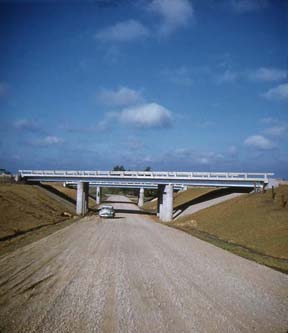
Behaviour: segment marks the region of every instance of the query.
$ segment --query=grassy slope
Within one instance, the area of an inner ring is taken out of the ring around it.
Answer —
[[[205,194],[214,190],[216,189],[212,188],[198,188],[194,187],[196,188],[190,188],[186,191],[176,193],[174,196],[174,202],[173,204],[174,208],[185,203],[190,201]],[[145,203],[143,209],[149,211],[153,211],[154,213],[157,209],[157,198],[156,200],[150,201]]]
[[[31,185],[9,184],[2,184],[0,187],[0,238],[10,236],[48,224],[53,224],[68,219],[65,217],[61,216],[64,211],[69,211],[69,209],[61,203],[51,198],[39,189]]]
[[[77,193],[76,188],[74,188],[62,187],[64,186],[60,183],[46,183],[50,186],[54,188],[58,191],[61,192],[72,199],[76,202]],[[93,198],[89,197],[89,208],[94,208],[95,206],[95,201]]]
[[[191,215],[180,218],[169,225],[182,229],[192,234],[199,231],[207,233],[225,241],[243,246],[265,255],[271,256],[284,259],[288,259],[288,203],[284,209],[281,204],[281,195],[288,199],[288,185],[277,188],[275,200],[273,200],[271,190],[268,190],[265,194],[261,193],[245,195],[206,209]]]

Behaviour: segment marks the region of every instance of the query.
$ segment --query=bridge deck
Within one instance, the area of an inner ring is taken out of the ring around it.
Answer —
[[[274,174],[272,173],[242,173],[220,172],[170,172],[158,171],[154,172],[136,171],[84,171],[62,170],[18,170],[21,177],[30,181],[53,181],[57,182],[74,181],[80,181],[95,182],[101,184],[118,183],[119,186],[124,181],[132,182],[140,187],[145,185],[160,184],[170,184],[198,186],[238,186],[245,187],[262,186],[268,184],[268,178]]]

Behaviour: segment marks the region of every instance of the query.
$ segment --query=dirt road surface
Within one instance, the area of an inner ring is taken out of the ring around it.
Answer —
[[[286,332],[288,327],[287,302],[288,279],[286,275],[236,256],[179,231],[154,222],[146,215],[137,214],[138,208],[122,196],[111,196],[110,200],[119,211],[116,219],[102,220],[94,216],[86,217],[70,226],[10,254],[0,257],[0,332],[183,332]]]

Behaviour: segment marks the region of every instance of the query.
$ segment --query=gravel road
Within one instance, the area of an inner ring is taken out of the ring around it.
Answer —
[[[10,254],[0,257],[0,332],[178,332],[286,332],[288,327],[287,302],[288,276],[222,250],[182,232],[153,222],[148,215],[138,214],[138,208],[122,196],[111,196],[110,199],[116,208],[121,210],[116,219],[102,220],[95,216],[86,217],[66,228]]]

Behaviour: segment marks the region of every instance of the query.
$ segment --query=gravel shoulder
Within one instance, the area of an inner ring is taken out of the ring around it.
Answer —
[[[261,332],[286,332],[288,325],[287,313],[288,305],[287,297],[288,283],[288,276],[232,254],[179,231],[154,222],[148,215],[137,214],[138,208],[123,196],[111,196],[109,199],[118,212],[116,219],[101,219],[95,216],[88,216],[57,232],[0,258],[0,332],[7,332]]]

